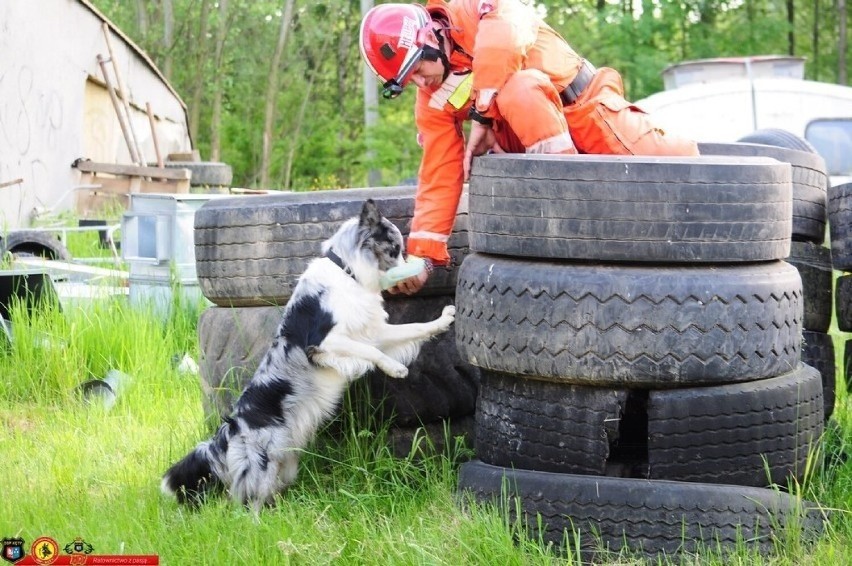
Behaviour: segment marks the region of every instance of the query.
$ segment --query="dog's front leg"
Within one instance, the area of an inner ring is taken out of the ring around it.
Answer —
[[[447,331],[453,323],[456,311],[454,305],[446,305],[443,310],[441,316],[432,321],[423,323],[387,324],[382,327],[378,337],[379,347],[384,350],[394,346],[416,342],[421,342]]]
[[[307,353],[311,362],[317,365],[334,369],[351,381],[359,377],[376,366],[389,376],[396,378],[405,378],[408,374],[408,368],[404,365],[393,359],[374,346],[357,341],[345,336],[329,334],[319,346],[310,348]]]

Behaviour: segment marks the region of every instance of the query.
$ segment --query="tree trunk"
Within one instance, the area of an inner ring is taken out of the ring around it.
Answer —
[[[271,165],[271,159],[272,137],[274,128],[276,100],[279,88],[278,79],[280,64],[292,19],[292,14],[295,0],[285,0],[284,12],[281,21],[278,38],[271,64],[265,100],[264,125],[263,131],[260,180],[260,188],[267,188],[269,183],[269,177]]]
[[[820,49],[819,41],[820,17],[819,4],[820,4],[819,0],[815,0],[814,2],[812,36],[812,58],[810,78],[814,80],[819,80],[819,68],[820,58],[819,47]]]
[[[146,0],[136,0],[136,18],[137,28],[141,38],[145,38],[148,31],[148,16],[146,6]]]
[[[172,0],[162,0],[163,14],[163,34],[162,38],[163,52],[163,59],[162,69],[166,78],[171,78],[172,72],[172,51],[174,40],[174,13]]]
[[[302,101],[293,131],[289,134],[290,143],[283,182],[282,189],[289,189],[292,181],[291,176],[300,134],[308,104],[311,99],[312,90],[325,57],[325,53],[332,34],[327,34],[320,49],[318,57],[316,58],[317,64],[313,66],[312,71],[307,83],[305,94]]]
[[[223,78],[224,74],[223,61],[224,46],[227,36],[228,0],[219,0],[219,7],[217,23],[214,62],[213,104],[210,130],[211,138],[210,161],[220,161],[220,132],[223,95]]]
[[[795,55],[795,35],[794,31],[795,17],[795,0],[786,0],[788,28],[788,55]]]
[[[846,59],[847,47],[847,21],[846,0],[837,0],[838,10],[839,29],[838,48],[838,71],[837,80],[838,84],[847,85],[847,63]]]
[[[195,39],[194,54],[194,62],[195,66],[190,107],[189,125],[190,135],[194,146],[197,146],[199,125],[203,101],[204,85],[205,79],[203,71],[207,51],[206,47],[207,43],[208,23],[210,7],[210,0],[201,0],[201,7],[198,33]]]

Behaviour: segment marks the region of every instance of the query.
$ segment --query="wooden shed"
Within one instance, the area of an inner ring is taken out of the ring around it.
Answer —
[[[73,209],[86,177],[71,164],[80,159],[107,164],[132,164],[133,160],[107,85],[117,88],[119,77],[127,94],[131,119],[123,129],[134,134],[144,163],[155,163],[154,131],[161,155],[191,151],[186,106],[178,94],[146,54],[87,0],[17,0],[0,3],[0,231],[29,226],[36,217]],[[105,58],[109,84],[105,80],[98,56]],[[150,104],[153,127],[147,109]]]

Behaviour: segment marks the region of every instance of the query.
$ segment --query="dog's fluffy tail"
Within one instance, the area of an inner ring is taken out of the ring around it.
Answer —
[[[219,429],[214,437],[199,444],[180,460],[171,466],[164,474],[161,485],[161,489],[165,494],[176,497],[180,504],[196,505],[201,502],[208,493],[221,491],[224,486],[222,475],[225,463],[228,441],[227,424],[223,424]]]

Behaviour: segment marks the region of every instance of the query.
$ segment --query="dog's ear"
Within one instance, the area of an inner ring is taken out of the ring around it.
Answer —
[[[362,209],[359,222],[362,227],[368,228],[372,229],[380,224],[382,216],[372,198],[365,201]]]

